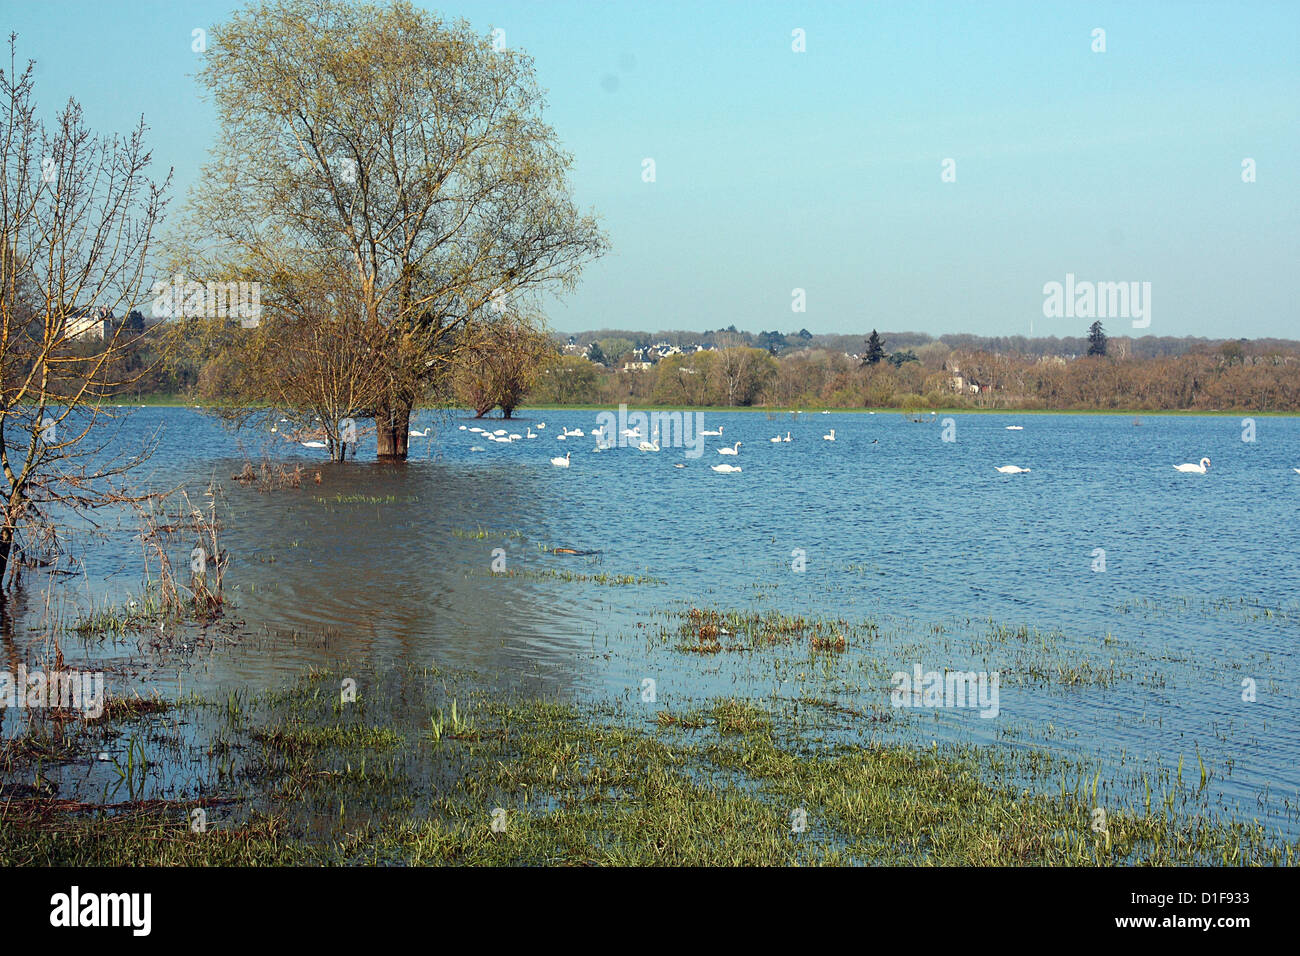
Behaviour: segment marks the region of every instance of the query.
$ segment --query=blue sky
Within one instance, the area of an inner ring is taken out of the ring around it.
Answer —
[[[530,52],[549,99],[548,118],[575,157],[574,185],[579,202],[598,211],[614,244],[611,254],[588,268],[578,289],[548,310],[553,328],[743,328],[847,333],[878,329],[1005,334],[1080,334],[1088,321],[1043,317],[1043,285],[1072,273],[1081,280],[1151,282],[1151,335],[1300,337],[1295,278],[1300,250],[1300,3],[979,3],[485,2],[424,4],[505,34],[507,45]],[[178,207],[218,131],[193,79],[192,29],[222,21],[238,4],[225,2],[6,2],[2,26],[19,33],[19,54],[38,60],[37,96],[51,109],[76,95],[96,129],[122,131],[144,114],[159,167],[175,166]],[[1243,184],[1240,164],[1254,158],[1258,180]],[[942,182],[941,163],[955,159],[957,182]],[[791,311],[794,288],[806,291],[806,312]],[[806,31],[806,53],[790,49],[795,28]],[[657,182],[642,182],[644,158],[655,160]],[[1106,52],[1092,52],[1097,27],[1105,30]],[[1111,333],[1130,331],[1124,320],[1111,320]]]

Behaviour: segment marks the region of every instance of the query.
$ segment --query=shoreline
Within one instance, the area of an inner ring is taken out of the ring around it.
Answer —
[[[797,409],[777,406],[697,406],[640,404],[627,402],[629,410],[650,412],[753,413],[784,416],[798,413],[803,416],[818,415],[825,411],[831,414],[929,415],[933,411],[937,416],[962,414],[1015,416],[1032,415],[1119,416],[1126,417],[1235,417],[1239,415],[1251,417],[1300,417],[1300,411],[1263,411],[1247,409],[1206,410],[1202,409],[1015,409],[958,407],[917,409],[913,407],[814,407]],[[166,400],[150,401],[119,405],[100,403],[99,409],[190,408],[197,410],[217,410],[237,407],[214,402],[183,400],[175,396],[165,396]],[[524,420],[522,413],[577,411],[616,411],[619,405],[599,404],[576,404],[572,405],[552,405],[520,406],[509,420]],[[414,411],[466,412],[466,420],[474,419],[467,409],[451,406],[417,406]],[[478,420],[508,420],[494,414],[488,414]],[[255,409],[268,408],[272,406],[246,406]]]

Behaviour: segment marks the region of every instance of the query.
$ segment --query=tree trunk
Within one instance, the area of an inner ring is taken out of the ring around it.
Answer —
[[[4,592],[10,560],[13,553],[14,530],[11,524],[7,523],[0,529],[0,605],[4,605]]]
[[[382,410],[376,415],[377,459],[381,461],[405,461],[408,456],[408,436],[411,408],[409,404],[399,403]]]

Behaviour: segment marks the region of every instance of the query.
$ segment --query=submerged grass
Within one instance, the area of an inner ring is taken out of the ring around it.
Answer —
[[[10,742],[0,780],[0,864],[106,864],[653,864],[657,865],[926,864],[955,865],[1292,864],[1300,849],[1257,823],[1177,810],[1187,800],[1180,776],[1136,806],[1105,806],[1105,827],[1097,828],[1095,809],[1107,799],[1100,778],[1067,774],[1048,761],[1038,770],[1036,788],[1016,790],[998,782],[1002,766],[988,748],[915,748],[879,742],[871,715],[796,701],[754,701],[728,697],[674,710],[591,709],[556,700],[481,691],[469,676],[428,668],[351,675],[364,690],[353,703],[340,700],[340,673],[313,672],[291,688],[239,699],[178,701],[170,712],[134,712],[131,719],[190,723],[199,731],[178,761],[186,767],[184,787],[152,758],[138,771],[172,796],[102,804],[63,800],[28,783],[40,762],[76,762],[99,744],[104,728],[86,726],[43,748]],[[825,742],[821,715],[859,722],[858,743]],[[189,813],[206,800],[207,831],[192,832]]]

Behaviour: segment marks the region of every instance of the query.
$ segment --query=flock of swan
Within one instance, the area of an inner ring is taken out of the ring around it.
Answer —
[[[488,441],[510,444],[518,440],[541,438],[530,426],[524,436],[501,429],[490,431],[483,428],[460,425],[459,430],[478,434]],[[648,442],[637,429],[623,429],[622,436],[639,444],[635,446],[639,452],[655,453],[661,451],[658,427]],[[1207,474],[1211,464],[1210,457],[1203,457],[1196,463],[1185,463],[1172,466],[1180,473]],[[615,447],[611,436],[605,435],[603,425],[593,430],[590,436],[597,440],[592,453],[598,453]],[[744,441],[737,441],[732,444],[714,449],[721,456],[739,457]],[[1009,464],[994,467],[996,471],[1005,475],[1030,474],[1032,469]],[[742,473],[742,467],[726,463],[710,466],[712,471],[723,474]],[[564,457],[550,457],[550,464],[557,468],[570,468],[572,453],[567,451]],[[583,430],[565,428],[556,440],[585,437]],[[791,432],[787,430],[784,436],[779,434],[767,440],[773,444],[793,442]],[[722,437],[726,425],[721,425],[715,430],[701,430],[700,436]],[[832,428],[821,438],[825,441],[836,442],[836,431]],[[428,437],[431,429],[427,428],[422,432],[410,430],[411,437]],[[1024,431],[1024,425],[1007,425],[1005,430]],[[471,452],[484,452],[483,446],[471,446]],[[539,431],[546,429],[545,422],[537,425]],[[686,465],[678,463],[673,467],[682,468]]]
[[[459,430],[478,435],[484,441],[507,444],[522,440],[533,440],[543,437],[528,426],[524,435],[504,429],[488,430],[478,426],[459,425]],[[638,443],[636,447],[639,452],[656,453],[661,450],[658,427],[648,442],[637,429],[623,429],[622,436]],[[1177,472],[1205,475],[1211,467],[1210,457],[1203,457],[1196,463],[1183,463],[1172,466]],[[597,444],[591,451],[598,453],[615,447],[612,436],[606,435],[602,426],[590,432]],[[1002,465],[995,468],[997,472],[1006,475],[1030,474],[1032,469],[1014,465]],[[716,448],[717,454],[725,456],[738,457],[744,442],[736,441],[732,445]],[[587,437],[582,430],[563,427],[561,434],[555,436],[558,441]],[[713,471],[724,474],[741,473],[742,467],[725,463],[710,466]],[[551,457],[550,464],[558,468],[570,468],[572,452],[567,452],[563,457]],[[408,438],[431,438],[432,426],[421,430],[408,430]],[[318,440],[300,441],[303,447],[315,449],[328,448],[326,442]],[[722,437],[726,425],[721,425],[715,430],[701,430],[700,436]],[[783,437],[779,434],[769,439],[769,443],[791,443],[792,437],[788,430]],[[835,428],[831,428],[822,438],[829,442],[836,442]],[[1007,425],[1006,430],[1023,431],[1024,425]],[[472,445],[470,452],[482,452],[486,450],[482,445]],[[546,424],[542,422],[536,425],[538,433],[546,429]],[[682,468],[686,465],[678,463],[673,467]],[[1300,468],[1292,468],[1299,475]]]

